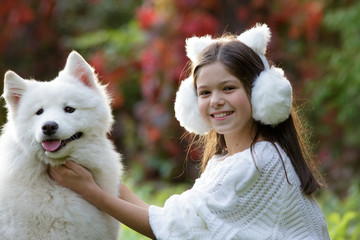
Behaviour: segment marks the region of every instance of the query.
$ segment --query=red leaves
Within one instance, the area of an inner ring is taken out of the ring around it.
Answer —
[[[195,35],[200,36],[208,34],[212,35],[216,33],[218,31],[219,23],[218,19],[211,15],[207,13],[203,12],[191,12],[189,13],[185,13],[185,14],[181,16],[181,20],[179,23],[179,29],[182,34],[187,37],[190,37]]]
[[[94,68],[100,79],[99,78],[100,82],[103,78],[107,82],[102,84],[108,84],[107,89],[112,99],[112,106],[115,110],[123,106],[125,100],[123,95],[121,91],[119,91],[118,86],[121,85],[121,81],[126,75],[126,71],[123,67],[119,66],[114,69],[110,70],[106,68],[107,60],[102,51],[97,51],[88,59],[88,63]]]
[[[296,39],[300,38],[304,36],[306,40],[310,42],[316,39],[318,35],[318,30],[322,21],[323,17],[323,6],[320,2],[316,1],[310,1],[303,3],[296,0],[290,1],[283,0],[278,2],[278,10],[274,11],[271,20],[275,23],[289,24],[288,37],[291,39]]]
[[[155,54],[157,54],[152,49],[148,48],[143,52],[141,59],[142,76],[141,77],[141,84],[140,84],[144,98],[151,101],[156,97],[155,95],[158,90],[159,84],[158,80],[156,79],[156,75],[159,69],[158,70],[159,66],[158,60]]]
[[[248,19],[250,14],[249,11],[248,7],[247,7],[242,6],[238,8],[236,12],[237,13],[236,15],[239,21],[244,21]]]
[[[155,25],[158,20],[158,18],[157,14],[154,9],[148,6],[143,6],[139,8],[138,7],[136,14],[136,16],[140,24],[140,27],[145,30],[149,29],[153,26]]]
[[[323,18],[323,7],[320,2],[312,1],[310,1],[306,3],[305,7],[305,11],[307,14],[307,16],[305,20],[305,32],[308,40],[313,40],[317,39],[318,34],[318,30],[322,22]]]

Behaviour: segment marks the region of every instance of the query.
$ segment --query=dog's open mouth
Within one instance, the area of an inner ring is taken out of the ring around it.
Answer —
[[[79,139],[82,135],[84,133],[80,132],[77,132],[69,138],[63,140],[55,139],[49,139],[42,142],[42,146],[46,151],[51,152],[55,152],[59,150],[64,147],[67,143],[71,142],[71,141]]]

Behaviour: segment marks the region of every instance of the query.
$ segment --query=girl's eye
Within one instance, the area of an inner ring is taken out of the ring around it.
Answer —
[[[224,88],[224,91],[230,91],[234,89],[236,89],[234,88],[236,87],[228,86]]]
[[[44,111],[42,108],[40,109],[36,112],[36,115],[41,115]]]
[[[211,93],[209,92],[211,91],[201,91],[201,93],[200,91],[198,95],[201,96],[205,96]]]
[[[65,112],[70,113],[72,113],[76,110],[73,108],[68,106],[67,105],[64,109]]]

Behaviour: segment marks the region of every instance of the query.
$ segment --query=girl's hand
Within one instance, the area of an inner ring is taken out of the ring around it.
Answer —
[[[50,177],[54,180],[60,185],[64,187],[68,188],[76,192],[84,197],[88,194],[93,190],[94,190],[98,187],[93,178],[92,174],[85,168],[77,164],[72,161],[68,161],[63,165],[54,167],[50,165],[48,172]]]
[[[99,187],[95,182],[91,173],[85,168],[71,161],[67,161],[64,165],[55,167],[50,166],[48,170],[49,176],[62,186],[66,187],[80,194],[85,199],[103,211],[114,217],[116,219],[129,227],[152,239],[156,239],[150,226],[149,219],[149,214],[148,210],[149,206],[140,199],[125,186],[121,186],[120,190],[123,195],[121,199],[106,192]]]

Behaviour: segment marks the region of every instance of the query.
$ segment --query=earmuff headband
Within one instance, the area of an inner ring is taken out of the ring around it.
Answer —
[[[251,95],[251,101],[254,120],[259,121],[263,124],[274,126],[286,120],[290,116],[292,101],[292,88],[290,83],[286,78],[282,69],[270,66],[265,56],[266,50],[271,37],[271,32],[266,24],[256,24],[255,26],[239,35],[237,39],[249,47],[258,54],[262,61],[265,68],[255,80],[253,84]],[[188,132],[203,135],[207,134],[212,129],[202,118],[199,112],[195,87],[192,76],[182,81],[177,93],[174,107],[175,111],[175,116],[180,123]],[[200,53],[206,48],[219,40],[213,39],[208,35],[201,37],[193,37],[186,40],[186,53],[190,60],[196,65]]]

